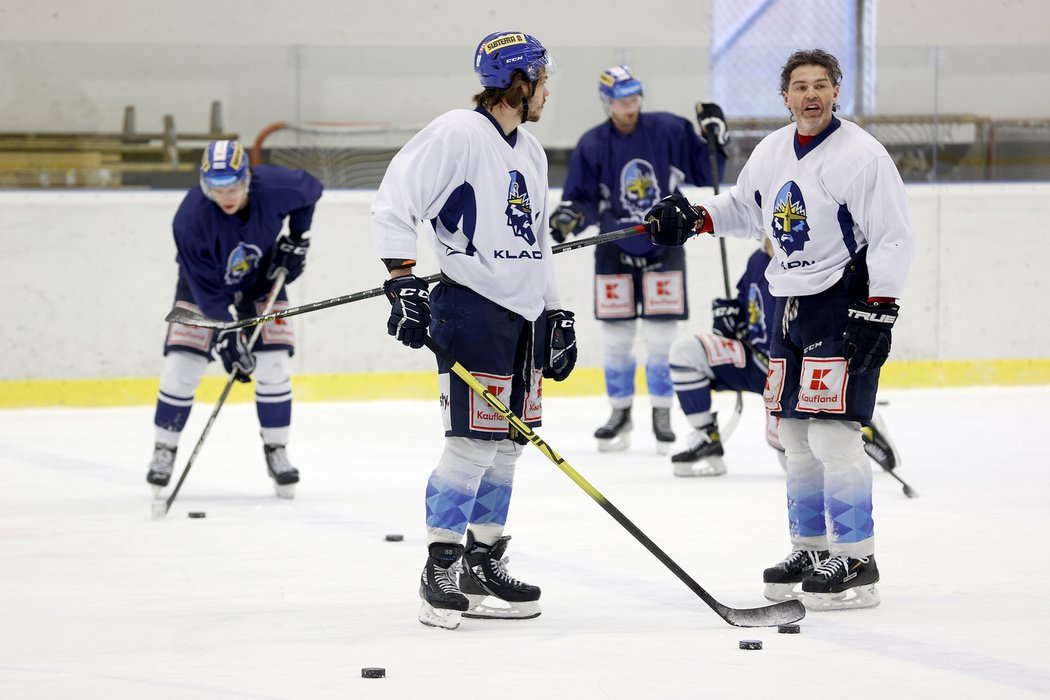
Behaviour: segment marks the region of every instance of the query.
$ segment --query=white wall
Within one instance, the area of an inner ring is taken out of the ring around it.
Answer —
[[[0,379],[147,377],[159,375],[165,315],[171,306],[177,272],[169,224],[183,192],[0,192],[0,247],[3,262],[0,289],[3,310],[0,339]],[[1050,216],[1050,185],[927,185],[908,188],[919,245],[894,338],[894,359],[977,359],[1045,357],[1050,341],[1050,326],[1038,316],[1045,305],[1050,254],[1043,231]],[[381,297],[303,315],[294,321],[300,340],[294,368],[295,373],[345,373],[431,369],[428,353],[402,348],[384,332],[388,306]],[[368,211],[372,193],[367,191],[327,191],[317,207],[307,273],[289,289],[293,304],[303,304],[380,286],[386,272],[372,252]],[[592,317],[592,254],[587,249],[563,253],[556,258],[565,306],[578,312],[581,366],[600,367],[597,324]],[[723,294],[718,242],[708,237],[687,244],[693,318],[681,331],[710,327],[709,299]],[[755,243],[729,240],[730,273],[734,283]],[[419,273],[437,272],[431,254],[421,245]]]

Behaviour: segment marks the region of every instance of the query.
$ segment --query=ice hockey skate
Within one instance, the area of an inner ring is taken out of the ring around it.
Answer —
[[[658,408],[654,407],[652,410],[652,427],[657,443],[657,452],[661,455],[666,455],[670,451],[670,447],[674,442],[676,437],[671,427],[671,417],[669,408]]]
[[[765,585],[764,596],[768,600],[776,602],[791,599],[801,598],[804,594],[795,588],[812,574],[816,566],[829,558],[829,552],[824,550],[816,551],[795,549],[783,560],[772,567],[765,569],[763,573],[763,581]]]
[[[462,613],[470,607],[469,599],[460,592],[457,580],[458,563],[464,551],[464,545],[440,542],[430,543],[428,550],[428,557],[422,573],[420,587],[421,607],[418,618],[421,623],[428,626],[452,630],[459,626]]]
[[[605,452],[624,451],[630,446],[630,433],[633,429],[633,424],[631,418],[631,406],[624,408],[613,408],[612,413],[606,423],[595,431],[594,436],[598,441],[598,451]]]
[[[895,446],[888,436],[885,425],[880,415],[875,411],[869,424],[862,426],[861,431],[864,450],[868,456],[882,468],[887,471],[892,471],[900,462],[899,454]]]
[[[726,473],[727,469],[723,459],[724,451],[716,421],[708,425],[694,430],[687,438],[687,449],[672,455],[671,459],[675,476],[688,477],[721,476]]]
[[[508,560],[504,556],[510,536],[500,537],[491,547],[475,541],[473,533],[468,530],[465,552],[463,556],[463,572],[459,581],[459,588],[469,601],[470,606],[462,617],[482,619],[531,619],[541,615],[539,600],[541,592],[539,587],[522,582],[509,575],[506,568]]]
[[[155,497],[160,495],[162,489],[168,485],[173,471],[177,448],[168,446],[157,442],[148,469],[147,480],[151,485]]]
[[[276,495],[282,498],[292,499],[295,495],[296,485],[299,481],[299,472],[288,460],[285,445],[264,445],[264,451],[266,459],[268,474],[273,479]]]
[[[802,581],[802,601],[807,609],[815,611],[875,607],[879,605],[880,598],[875,584],[879,581],[879,574],[874,556],[855,558],[836,554],[817,565],[811,574]]]

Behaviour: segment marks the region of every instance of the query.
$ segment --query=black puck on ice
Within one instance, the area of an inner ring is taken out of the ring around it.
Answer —
[[[188,512],[188,517],[191,518],[204,518],[206,517],[206,513],[204,512]]]
[[[800,626],[796,624],[785,624],[783,625],[778,625],[777,629],[778,633],[785,634],[800,634]]]
[[[385,669],[378,667],[365,667],[367,668],[362,668],[361,673],[362,678],[385,678]]]
[[[758,640],[741,640],[739,643],[739,648],[743,650],[760,650],[764,647],[762,641]]]
[[[389,542],[398,542],[403,541],[404,537],[402,534],[387,534],[384,539]]]

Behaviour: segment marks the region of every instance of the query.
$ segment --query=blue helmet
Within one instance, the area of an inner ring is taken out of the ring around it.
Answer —
[[[510,86],[513,73],[521,70],[531,83],[539,79],[541,71],[546,68],[548,76],[554,72],[554,63],[548,52],[535,37],[519,32],[496,32],[485,37],[480,43],[476,51],[474,68],[483,87],[488,88],[505,88]]]
[[[223,187],[233,185],[243,181],[247,182],[250,177],[248,158],[243,146],[238,141],[220,140],[210,142],[204,151],[200,168],[200,180],[202,189],[207,195],[211,187]]]
[[[622,65],[606,69],[599,77],[599,93],[603,102],[607,105],[610,100],[627,97],[637,94],[642,96],[643,92],[642,82],[634,74],[628,66]]]

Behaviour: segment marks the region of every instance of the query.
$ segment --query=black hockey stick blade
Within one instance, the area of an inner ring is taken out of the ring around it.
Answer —
[[[886,470],[892,477],[902,484],[903,492],[908,498],[915,498],[920,495],[908,484],[892,470]]]
[[[695,581],[670,557],[550,446],[526,423],[491,393],[487,386],[476,378],[428,335],[425,340],[425,345],[475,392],[508,421],[513,431],[525,438],[537,448],[662,563],[670,570],[727,623],[740,627],[768,627],[794,622],[804,618],[806,610],[799,600],[784,601],[758,608],[744,609],[731,608],[719,602]]]
[[[358,301],[382,295],[383,288],[380,287],[286,309],[256,317],[230,321],[223,321],[210,318],[186,308],[177,306],[170,311],[165,318],[166,322],[223,330],[255,326],[274,320],[302,314]],[[613,241],[648,232],[648,227],[640,224],[618,230],[565,242],[551,247],[554,254]],[[429,284],[440,280],[440,275],[436,274],[422,278]]]

